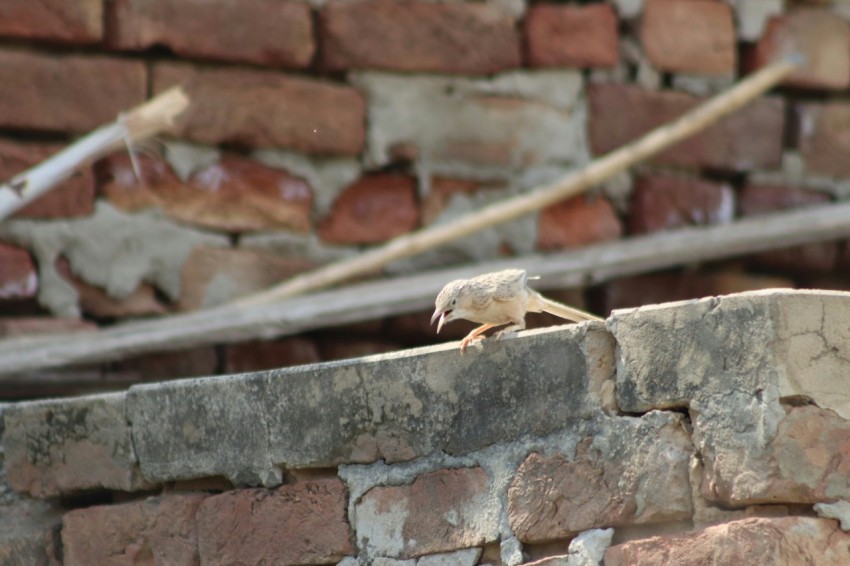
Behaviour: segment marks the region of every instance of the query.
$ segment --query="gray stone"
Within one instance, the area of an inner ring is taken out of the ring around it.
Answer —
[[[846,329],[850,314],[850,293],[823,291],[768,290],[615,312],[608,323],[617,341],[617,401],[622,411],[637,412],[655,408],[688,407],[694,429],[693,437],[704,466],[699,492],[704,499],[730,507],[779,502],[794,503],[832,502],[837,498],[850,498],[850,456],[842,445],[850,430],[850,347]]]
[[[498,341],[490,341],[461,355],[456,343],[358,359],[234,376],[135,386],[128,392],[128,415],[144,477],[154,480],[171,480],[222,474],[239,484],[276,485],[280,480],[280,468],[330,467],[348,463],[400,462],[441,451],[457,455],[529,434],[544,434],[600,411],[601,405],[596,396],[601,380],[610,379],[613,354],[596,335],[606,333],[601,322],[577,325],[532,331]]]
[[[833,291],[798,291],[774,289],[617,311],[609,318],[609,325],[618,344],[617,401],[623,411],[636,412],[657,408],[686,407],[694,397],[738,392],[752,395],[773,385],[779,398],[804,396],[820,407],[831,409],[843,418],[850,419],[850,342],[846,338],[846,323],[850,318],[850,293]]]
[[[5,468],[8,482],[16,491],[28,493],[36,497],[48,497],[88,490],[104,489],[132,491],[149,487],[141,477],[125,416],[125,398],[123,393],[55,400],[21,403],[4,410],[5,432]]]
[[[416,566],[473,566],[478,563],[478,560],[482,552],[481,548],[469,548],[452,552],[430,555],[421,557],[416,561]]]

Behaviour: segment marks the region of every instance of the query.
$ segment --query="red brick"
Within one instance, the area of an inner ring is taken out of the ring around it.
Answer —
[[[800,104],[797,109],[799,127],[798,138],[798,145],[805,162],[806,171],[811,174],[845,177],[850,176],[850,160],[846,159],[850,151],[850,104],[840,101]]]
[[[753,56],[753,63],[758,67],[766,65],[778,58],[798,53],[805,57],[805,65],[786,79],[782,84],[798,87],[820,89],[843,90],[850,86],[850,26],[844,19],[825,10],[811,9],[802,9],[771,18],[756,47]]]
[[[157,206],[174,219],[210,228],[233,232],[260,230],[290,230],[307,233],[311,229],[312,191],[307,182],[282,170],[264,166],[257,161],[231,156],[194,173],[185,183],[180,181],[165,162],[142,158],[142,179],[137,178],[128,155],[122,154],[106,160],[101,167],[106,178],[101,187],[102,191],[116,207],[128,211]]]
[[[154,90],[158,92],[177,84],[186,84],[192,101],[191,108],[179,118],[176,134],[199,142],[212,144],[227,143],[245,146],[278,146],[308,153],[356,155],[362,150],[365,137],[365,100],[355,89],[325,81],[289,76],[277,73],[244,69],[203,69],[184,64],[163,63],[155,66],[153,74]]]
[[[362,178],[344,190],[334,203],[330,214],[322,223],[319,229],[319,235],[325,242],[341,244],[378,243],[413,230],[418,224],[419,212],[416,200],[415,182],[413,178],[397,174],[375,174]]]
[[[508,491],[508,517],[513,531],[522,542],[534,543],[566,538],[588,529],[689,519],[692,513],[691,488],[688,478],[690,439],[676,424],[669,423],[653,430],[628,431],[625,424],[621,430],[625,435],[649,434],[655,444],[651,449],[657,455],[649,459],[644,453],[648,447],[639,450],[633,447],[613,450],[595,446],[590,439],[581,440],[572,458],[558,454],[548,455],[533,453],[521,464]],[[645,481],[664,486],[665,494],[658,494],[640,478],[653,476]]]
[[[574,6],[547,4],[535,4],[530,7],[525,19],[525,31],[528,49],[528,61],[532,67],[612,67],[619,63],[618,20],[613,7],[609,4],[596,4],[585,6]]]
[[[0,242],[0,299],[18,299],[35,297],[38,289],[38,276],[35,264],[27,251],[21,248]]]
[[[541,210],[538,226],[537,247],[546,250],[581,247],[589,244],[619,239],[622,234],[622,225],[611,203],[603,197],[588,198],[582,195],[561,202]]]
[[[314,264],[306,260],[279,256],[267,252],[243,249],[229,249],[206,247],[199,247],[192,250],[181,269],[181,290],[178,305],[181,310],[194,310],[220,304],[239,297],[263,290],[290,277],[313,268]]]
[[[320,11],[320,35],[323,46],[322,61],[326,68],[334,70],[361,69],[380,69],[404,71],[425,71],[451,73],[488,74],[520,66],[520,43],[513,16],[506,10],[494,5],[478,3],[435,3],[423,1],[367,0],[358,2],[329,2]]]
[[[93,212],[95,188],[94,176],[90,167],[85,166],[69,179],[55,186],[47,193],[15,213],[14,218],[60,218],[86,216]],[[9,179],[46,159],[61,150],[62,146],[54,144],[26,143],[0,139],[0,179]]]
[[[654,162],[689,167],[705,167],[741,171],[757,168],[774,168],[780,166],[785,119],[784,102],[781,98],[770,97],[758,99],[698,134],[687,139],[655,157]],[[614,84],[596,84],[589,87],[590,114],[589,131],[592,150],[597,155],[606,153],[638,138],[650,130],[676,118],[700,103],[701,99],[677,92],[653,92],[634,86]]]
[[[345,556],[355,554],[350,527],[346,517],[347,491],[339,479],[320,479],[282,486],[274,490],[252,489],[230,491],[204,500],[198,512],[198,536],[201,564],[274,564],[283,565],[336,563]]]
[[[839,258],[839,246],[837,242],[825,242],[809,244],[759,253],[751,257],[752,262],[758,266],[785,271],[806,273],[815,272],[829,272],[834,269]],[[832,199],[828,194],[785,186],[750,184],[743,188],[739,195],[739,211],[744,216],[757,215],[775,211],[827,203]]]
[[[198,561],[196,513],[205,495],[173,495],[169,494],[140,501],[107,506],[103,505],[74,510],[64,514],[62,532],[64,565],[100,565],[143,564],[196,565]]]
[[[640,36],[644,49],[651,63],[660,70],[671,72],[721,76],[733,76],[736,71],[736,40],[732,9],[728,4],[711,0],[647,0],[641,25]]]
[[[273,341],[255,341],[225,346],[225,373],[235,373],[252,372],[291,366],[315,363],[322,361],[318,349],[314,341],[304,338],[297,337]]]
[[[15,50],[0,50],[0,117],[0,127],[83,133],[115,120],[119,113],[128,110],[144,101],[147,87],[147,74],[144,62],[100,56],[78,55],[57,55]]]
[[[103,35],[103,0],[78,0],[74,2],[68,2],[64,0],[44,0],[36,2],[29,0],[4,0],[0,4],[0,36],[78,43],[91,43],[99,41]]]
[[[373,546],[376,552],[398,558],[408,558],[481,545],[495,540],[498,536],[497,529],[487,526],[483,517],[488,499],[488,474],[481,468],[440,469],[420,476],[410,485],[374,487],[364,494],[356,506],[358,529],[362,544]],[[368,532],[375,536],[364,541],[360,525],[368,526]]]
[[[10,338],[14,337],[76,332],[97,330],[97,325],[91,322],[75,319],[44,317],[21,317],[19,318],[0,318],[0,338]]]
[[[237,61],[294,68],[303,68],[309,65],[315,50],[315,42],[313,38],[310,5],[304,2],[279,0],[245,0],[238,2],[227,0],[208,0],[202,3],[167,0],[117,0],[108,4],[111,8],[109,43],[111,47],[128,50],[144,49],[158,45],[166,46],[181,56]]]
[[[751,518],[734,521],[706,528],[700,531],[674,536],[659,536],[631,541],[611,547],[605,552],[604,565],[609,566],[636,566],[648,564],[778,564],[788,565],[799,564],[816,564],[820,566],[840,566],[846,564],[850,551],[850,535],[841,531],[836,521],[805,517],[784,517],[780,518]]]
[[[700,225],[713,224],[732,221],[734,214],[734,193],[729,185],[684,176],[644,175],[637,178],[631,203],[628,225],[629,233],[643,233],[674,228],[686,225]]]

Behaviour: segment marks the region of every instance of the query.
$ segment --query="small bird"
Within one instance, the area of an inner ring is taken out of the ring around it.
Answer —
[[[445,285],[438,295],[435,302],[436,309],[431,318],[431,325],[439,318],[437,334],[445,323],[458,319],[464,319],[481,324],[467,335],[461,342],[460,347],[461,353],[484,332],[493,327],[511,323],[511,325],[498,332],[497,337],[509,332],[525,329],[525,316],[527,312],[546,312],[574,322],[589,320],[602,320],[601,318],[546,298],[528,286],[527,282],[529,278],[525,270],[515,269],[509,269],[485,274],[469,279],[461,279],[452,281]]]

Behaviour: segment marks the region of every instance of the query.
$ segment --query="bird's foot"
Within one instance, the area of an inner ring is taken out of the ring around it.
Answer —
[[[461,354],[465,353],[466,349],[471,345],[476,346],[480,346],[484,339],[483,337],[479,336],[467,336],[461,341],[460,346],[460,350]]]

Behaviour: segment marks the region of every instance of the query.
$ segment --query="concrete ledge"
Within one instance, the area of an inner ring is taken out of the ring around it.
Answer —
[[[610,391],[613,377],[613,343],[601,322],[525,332],[519,337],[488,343],[461,356],[456,343],[358,359],[242,375],[134,386],[128,393],[128,416],[144,476],[154,482],[222,474],[238,485],[279,485],[282,469],[330,467],[348,463],[399,462],[438,452],[463,453],[525,434],[544,434],[574,419],[586,418],[601,409],[600,391]]]

